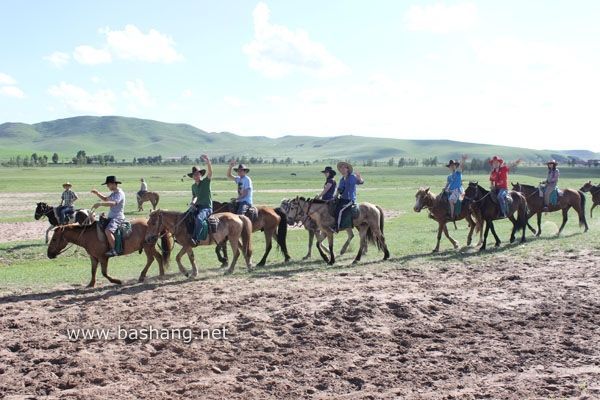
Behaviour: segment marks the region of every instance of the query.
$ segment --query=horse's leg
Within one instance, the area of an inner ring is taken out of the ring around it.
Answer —
[[[538,228],[537,232],[534,232],[537,238],[538,237],[541,235],[542,231],[541,224],[542,217],[542,213],[541,211],[537,213],[537,224]]]
[[[96,274],[98,265],[98,261],[99,260],[94,257],[90,256],[91,264],[91,279],[87,287],[90,288],[94,287],[96,282]]]
[[[195,261],[195,256],[193,250],[193,248],[189,247],[191,248],[188,248],[187,254],[192,267],[191,274],[190,276],[192,277],[196,277],[198,274],[198,270]]]
[[[231,274],[233,273],[236,263],[240,253],[239,246],[240,248],[240,242],[239,238],[235,238],[235,240],[231,238],[229,239],[233,254],[233,256],[230,267],[228,269],[225,273],[226,275]]]
[[[515,235],[517,230],[517,226],[516,221],[513,215],[509,215],[508,218],[511,222],[513,225],[513,227],[511,232],[510,241],[508,242],[513,243],[515,239]]]
[[[558,232],[557,235],[558,236],[560,235],[562,231],[568,220],[568,210],[571,208],[569,207],[567,208],[562,210],[563,218],[563,220]]]
[[[483,243],[481,246],[479,251],[482,251],[486,249],[486,247],[487,239],[490,228],[490,221],[485,220],[485,232],[483,238]]]
[[[595,203],[594,203],[591,208],[590,211],[590,218],[593,218],[593,209],[599,204]]]
[[[495,247],[499,247],[501,243],[501,241],[497,234],[495,230],[495,227],[492,220],[490,222],[490,228],[493,235],[496,241],[495,246]]]
[[[325,253],[322,243],[324,241],[325,237],[328,237],[333,234],[329,233],[327,234],[322,234],[321,236],[317,236],[317,248],[321,256],[325,262],[329,263],[329,259]]]
[[[347,230],[347,239],[343,246],[342,247],[340,253],[340,255],[342,255],[346,252],[349,245],[354,236],[353,231],[352,233],[352,228],[348,229]]]
[[[366,247],[367,235],[368,226],[364,226],[362,224],[359,228],[359,233],[360,243],[358,252],[354,260],[353,259],[353,264],[355,264],[359,262],[361,258],[363,251],[364,247]]]
[[[227,266],[228,265],[228,261],[226,255],[226,242],[222,242],[224,243],[220,243],[215,246],[215,252],[217,256],[218,260],[221,264],[221,268],[223,268]],[[226,256],[222,256],[221,254],[222,253]]]
[[[313,230],[308,230],[309,237],[308,246],[308,251],[306,255],[302,258],[302,260],[306,260],[311,258],[312,252],[312,248],[315,234]]]
[[[112,283],[120,285],[122,282],[121,280],[115,279],[109,276],[107,266],[108,268],[108,258],[104,257],[100,259],[101,269],[103,276]]]
[[[143,248],[147,258],[146,264],[141,273],[138,279],[138,282],[143,282],[146,276],[146,274],[150,266],[154,260],[156,256],[152,252],[153,248],[152,250],[146,246]],[[161,276],[164,272],[162,269],[162,260],[158,262],[161,270]],[[159,258],[157,259],[160,259],[160,255],[159,253]],[[155,249],[154,252],[156,252],[157,253]]]
[[[332,233],[327,234],[328,238],[329,255],[330,255],[329,261],[328,265],[333,265],[335,262],[335,257],[333,244],[334,242]]]
[[[49,240],[48,238],[49,234],[48,236],[50,229],[51,231],[53,227],[51,224],[46,231],[45,234],[45,242],[47,245]]]
[[[433,250],[432,252],[435,253],[439,252],[440,243],[443,230],[445,225],[445,220],[444,222],[440,221],[438,221],[438,229],[436,246]]]
[[[189,273],[188,272],[183,265],[181,261],[182,256],[187,253],[187,251],[188,247],[182,247],[180,251],[178,253],[176,257],[176,261],[178,265],[180,272],[187,277],[189,277]]]
[[[467,241],[467,246],[470,246],[472,242],[472,237],[475,226],[475,224],[470,215],[467,214],[465,218],[467,220],[469,227],[469,231]]]
[[[270,252],[272,248],[272,240],[273,232],[269,231],[269,233],[266,228],[264,232],[265,234],[266,248],[263,256],[259,263],[258,262],[257,267],[264,267],[267,257]]]
[[[447,226],[444,222],[443,231],[445,235],[452,244],[454,248],[454,249],[458,249],[459,245],[457,241],[452,238],[449,234],[447,227]]]

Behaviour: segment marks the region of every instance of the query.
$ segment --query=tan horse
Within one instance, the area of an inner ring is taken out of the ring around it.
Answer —
[[[192,247],[199,245],[224,244],[229,240],[233,253],[233,259],[226,274],[232,273],[240,253],[241,246],[248,270],[252,269],[251,259],[252,251],[251,237],[252,229],[252,223],[247,217],[230,213],[229,212],[212,214],[211,217],[218,218],[218,224],[216,233],[210,233],[205,241],[201,241],[194,245],[185,225],[185,220],[190,214],[172,211],[159,210],[151,212],[148,224],[149,228],[145,240],[150,243],[155,242],[161,231],[165,230],[171,233],[182,247],[176,258],[180,272],[186,276],[196,277],[198,272]],[[181,261],[184,254],[188,255],[192,268],[191,274],[186,270]]]
[[[143,211],[143,203],[148,201],[152,204],[153,210],[156,210],[156,206],[157,206],[160,198],[159,194],[156,192],[151,191],[147,191],[142,194],[142,196],[136,195],[138,207],[138,211]]]
[[[592,204],[593,202],[590,212],[590,218],[593,218],[593,210],[596,206],[600,204],[600,185],[595,185],[597,186],[592,185],[591,181],[588,181],[580,190],[580,191],[585,192],[590,192],[592,195]]]
[[[442,233],[443,232],[456,250],[459,246],[457,241],[450,236],[447,228],[447,224],[450,220],[448,213],[449,203],[442,200],[439,196],[435,197],[430,191],[430,187],[427,188],[420,188],[415,195],[416,200],[414,208],[414,212],[419,212],[424,208],[429,209],[429,217],[438,222],[437,242],[433,252],[438,252]],[[455,220],[459,220],[466,219],[470,228],[467,240],[467,246],[471,245],[473,232],[476,228],[480,238],[477,246],[481,245],[483,238],[482,220],[471,211],[469,199],[463,200],[461,211],[459,215],[455,215]]]
[[[308,252],[301,260],[307,260],[312,258],[312,249],[315,236],[317,236],[318,244],[316,245],[320,246],[322,251],[325,251],[321,243],[326,236],[320,232],[316,223],[310,218],[306,216],[302,217],[297,208],[294,213],[290,213],[290,199],[283,199],[280,206],[281,210],[286,213],[288,225],[294,226],[295,225],[302,225],[307,231],[309,236],[308,245]],[[348,230],[349,234],[353,237],[352,230]],[[349,245],[350,238],[345,242]],[[341,250],[346,251],[347,246]]]
[[[333,265],[335,261],[335,257],[333,249],[333,233],[330,227],[335,223],[335,218],[331,215],[329,203],[321,200],[312,199],[308,200],[301,197],[298,197],[290,201],[290,207],[289,214],[293,215],[298,214],[309,217],[316,223],[319,229],[328,240],[329,258],[321,248],[322,237],[317,236],[317,248],[321,256],[329,265]],[[366,253],[368,240],[376,244],[378,248],[384,252],[384,260],[388,259],[390,255],[383,235],[384,221],[383,210],[379,207],[369,203],[360,203],[359,206],[360,211],[358,217],[352,219],[353,227],[359,229],[360,243],[358,252],[353,263],[360,261],[362,255]],[[350,241],[353,235],[349,235],[347,243]],[[346,229],[352,231],[352,228]]]
[[[562,211],[563,220],[558,232],[557,237],[561,233],[568,219],[568,212],[571,207],[578,213],[580,226],[585,226],[585,232],[588,232],[588,225],[585,216],[585,197],[584,193],[573,189],[564,189],[562,196],[559,197],[557,206],[551,205],[548,206],[547,212]],[[537,232],[528,224],[529,229],[537,236],[541,236],[541,218],[544,211],[544,201],[543,197],[539,196],[539,189],[535,186],[521,184],[517,182],[517,184],[512,184],[514,190],[522,193],[526,197],[529,210],[528,219],[537,214],[537,222],[538,228]]]
[[[66,225],[55,228],[53,236],[48,246],[47,253],[48,258],[53,259],[66,250],[70,243],[84,248],[90,257],[91,265],[91,280],[87,287],[94,287],[96,282],[96,275],[98,264],[100,264],[103,276],[113,284],[122,284],[121,280],[115,279],[108,275],[108,263],[109,259],[105,254],[109,249],[107,241],[99,241],[96,226],[97,222],[90,225],[83,226],[76,224]],[[130,254],[136,251],[144,251],[147,258],[146,264],[139,277],[139,281],[143,282],[149,267],[155,259],[158,263],[160,276],[164,276],[164,270],[168,263],[173,244],[171,235],[164,235],[161,240],[162,246],[162,255],[156,250],[154,245],[146,243],[145,239],[148,227],[146,219],[138,219],[131,222],[132,228],[131,234],[124,241],[124,255]]]

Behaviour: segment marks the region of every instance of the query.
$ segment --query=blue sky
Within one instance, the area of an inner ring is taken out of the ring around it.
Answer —
[[[59,2],[0,1],[0,50],[0,120],[31,123],[79,115],[119,115],[187,123],[209,131],[228,131],[245,135],[281,136],[286,134],[328,136],[347,134],[379,137],[447,139],[537,148],[600,150],[598,107],[600,90],[600,1],[490,1],[470,2],[402,1],[185,1],[109,1]]]

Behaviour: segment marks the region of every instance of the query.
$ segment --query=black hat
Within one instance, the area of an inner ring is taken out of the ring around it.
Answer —
[[[460,165],[460,162],[454,160],[450,160],[446,166],[446,167],[450,167],[452,165]]]
[[[336,175],[336,173],[331,166],[326,166],[325,169],[320,173],[329,173],[329,176],[332,177]]]
[[[204,176],[206,172],[206,169],[199,169],[201,168],[197,166],[193,166],[192,168],[192,172],[187,174],[188,177],[192,178],[195,172],[199,172],[201,176]]]
[[[240,170],[244,170],[247,173],[251,170],[246,166],[243,164],[239,164],[237,168],[234,168],[234,171],[237,172]]]
[[[115,176],[107,176],[105,182],[101,184],[103,185],[107,185],[109,183],[121,184],[121,182],[117,180]]]

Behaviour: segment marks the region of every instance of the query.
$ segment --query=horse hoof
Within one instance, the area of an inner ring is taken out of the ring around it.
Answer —
[[[144,277],[141,277],[138,279],[138,283],[143,283],[145,279]]]
[[[500,243],[496,243],[495,245],[496,249],[498,247],[500,247]]]
[[[311,257],[310,256],[306,256],[302,258],[302,261],[305,261],[311,259]]]
[[[226,270],[224,273],[224,275],[231,275],[233,271],[229,270]]]
[[[257,268],[261,268],[265,266],[265,262],[261,262],[256,265]]]
[[[433,249],[432,252],[433,253],[438,253],[439,251],[439,249],[435,248],[437,249]]]
[[[537,232],[535,236],[537,237],[540,237],[541,233],[542,232],[538,232],[538,234]]]

